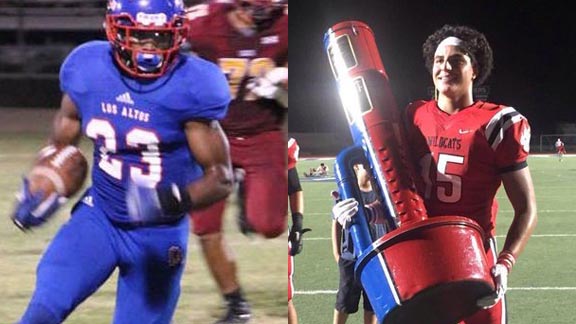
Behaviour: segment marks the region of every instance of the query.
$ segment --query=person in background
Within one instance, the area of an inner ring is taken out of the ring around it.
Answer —
[[[294,138],[289,138],[288,143],[288,193],[290,210],[292,214],[292,226],[289,231],[288,250],[288,324],[298,324],[297,313],[292,301],[294,289],[293,281],[294,267],[294,256],[298,254],[302,251],[303,244],[302,239],[302,235],[311,230],[307,228],[303,228],[304,196],[298,176],[298,172],[296,166],[299,155],[299,146]]]
[[[557,153],[558,158],[560,162],[562,161],[564,154],[566,154],[565,144],[562,142],[560,138],[559,137],[555,143],[555,146]]]
[[[285,193],[287,189],[285,116],[287,112],[288,62],[288,18],[287,1],[269,0],[213,0],[186,9],[189,22],[188,42],[193,53],[218,65],[227,78],[232,101],[226,117],[221,122],[230,144],[230,151],[240,202],[238,220],[241,232],[248,235],[254,233],[267,238],[276,238],[286,232],[288,204]],[[237,264],[222,232],[222,227],[227,201],[224,199],[205,209],[192,212],[193,231],[199,238],[203,254],[209,269],[226,303],[226,313],[215,323],[247,323],[251,317],[251,309],[242,289],[237,274]]]
[[[350,314],[357,313],[361,295],[363,303],[363,324],[376,324],[377,320],[369,300],[360,283],[355,278],[354,270],[356,261],[354,248],[348,224],[341,225],[337,220],[333,220],[332,225],[332,249],[334,257],[339,268],[339,287],[337,292],[333,320],[334,324],[345,324]],[[378,198],[375,191],[372,190],[371,177],[369,173],[362,164],[355,164],[354,169],[364,205],[370,205],[377,202]],[[370,231],[372,239],[375,240],[385,234],[386,230],[385,225],[372,222],[370,224]],[[339,195],[337,191],[333,191],[332,195],[335,201],[339,201]]]
[[[309,173],[304,172],[305,177],[320,177],[327,176],[328,174],[328,167],[324,164],[326,163],[320,163],[320,165],[316,168],[310,168]]]

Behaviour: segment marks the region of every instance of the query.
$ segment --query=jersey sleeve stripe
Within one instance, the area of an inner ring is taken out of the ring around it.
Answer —
[[[522,169],[528,166],[527,161],[522,161],[522,162],[515,164],[511,166],[505,167],[498,170],[499,173],[501,174],[505,173]]]
[[[490,146],[495,150],[503,139],[505,131],[514,124],[522,120],[524,117],[513,108],[508,106],[493,116],[487,125],[485,135]]]
[[[491,145],[494,150],[495,150],[503,139],[504,138],[504,134],[509,127],[523,119],[523,116],[518,113],[518,114],[514,116],[510,116],[503,124],[494,141]]]
[[[187,20],[193,20],[200,17],[204,17],[208,15],[209,11],[209,9],[208,4],[200,4],[187,8],[185,11]]]
[[[487,125],[486,130],[487,138],[489,138],[488,134],[492,134],[495,128],[498,127],[498,124],[504,115],[507,115],[516,111],[514,108],[510,107],[506,107],[494,115],[490,120]]]

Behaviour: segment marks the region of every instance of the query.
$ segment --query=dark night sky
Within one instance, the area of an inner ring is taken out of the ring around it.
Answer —
[[[490,90],[488,101],[513,106],[528,118],[532,126],[533,139],[539,134],[556,132],[556,123],[576,122],[576,109],[571,99],[576,90],[576,20],[569,9],[558,1],[459,1],[317,0],[290,0],[289,53],[290,89],[289,132],[347,132],[346,122],[322,43],[324,32],[335,23],[346,20],[362,20],[372,28],[399,107],[403,107],[412,100],[428,98],[427,89],[432,86],[431,78],[425,69],[421,53],[421,47],[427,36],[445,24],[460,24],[474,27],[486,35],[494,52],[495,67],[486,83]]]

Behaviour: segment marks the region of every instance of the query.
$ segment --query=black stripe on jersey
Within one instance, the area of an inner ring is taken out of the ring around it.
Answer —
[[[288,195],[290,195],[294,193],[302,190],[298,175],[298,173],[296,167],[295,167],[288,170]]]
[[[508,122],[512,119],[512,117],[519,115],[518,111],[515,110],[505,114],[499,119],[498,124],[493,128],[492,132],[488,138],[488,142],[491,147],[498,135],[502,129],[506,124]]]
[[[499,172],[499,174],[501,174],[505,173],[522,169],[528,166],[527,161],[522,161],[522,162],[515,164],[511,166],[505,167],[498,170]]]

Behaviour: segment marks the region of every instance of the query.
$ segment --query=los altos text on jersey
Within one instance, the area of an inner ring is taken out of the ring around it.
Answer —
[[[120,111],[121,116],[132,119],[144,122],[149,122],[149,113],[140,110],[135,108],[126,107],[122,106],[120,110],[116,104],[102,102],[101,104],[102,112],[108,114],[118,115],[119,111]]]

